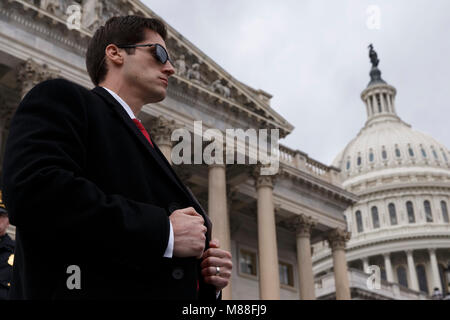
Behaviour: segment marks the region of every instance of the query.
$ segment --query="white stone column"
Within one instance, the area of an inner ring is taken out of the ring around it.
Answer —
[[[433,282],[433,289],[435,288],[439,288],[440,292],[443,292],[443,289],[441,284],[440,277],[439,269],[436,256],[436,251],[434,248],[430,248],[429,250],[431,268],[432,272]]]
[[[369,118],[371,114],[370,113],[370,98],[368,98],[365,100],[366,106],[367,115]]]
[[[150,133],[152,141],[154,141],[157,145],[169,163],[172,164],[171,156],[172,148],[173,142],[172,144],[171,138],[172,132],[177,128],[176,124],[174,120],[169,120],[161,116],[151,121],[148,129]]]
[[[392,103],[391,100],[391,96],[390,92],[387,92],[386,95],[388,110],[391,113],[393,113]]]
[[[408,267],[409,275],[409,280],[410,288],[413,290],[419,291],[419,288],[417,275],[414,261],[413,256],[413,252],[410,250],[408,250],[407,252],[406,250]]]
[[[312,265],[311,248],[310,239],[311,231],[317,223],[313,219],[302,214],[295,218],[296,229],[297,249],[298,270],[299,276],[300,300],[316,300],[313,269]]]
[[[392,283],[394,282],[394,278],[392,265],[390,257],[390,253],[385,253],[384,255],[383,253],[384,259],[385,267],[387,279],[388,282]]]
[[[371,97],[372,99],[372,108],[373,112],[372,115],[376,114],[378,111],[378,107],[376,97],[376,93],[374,93],[374,95],[373,93]]]
[[[368,268],[369,270],[369,261],[368,257],[366,257],[362,259],[363,261],[363,269],[364,273],[369,273]]]
[[[392,112],[396,114],[395,99],[394,93],[391,97],[391,102]]]
[[[274,176],[263,176],[259,174],[259,167],[257,167],[255,175],[257,195],[257,212],[258,234],[258,244],[259,262],[260,280],[259,287],[261,300],[280,300],[280,286],[277,244],[275,215],[273,199],[273,190]]]
[[[212,233],[212,238],[216,238],[219,240],[221,249],[231,252],[230,229],[228,210],[226,186],[226,167],[222,164],[213,164],[209,166],[208,202],[208,212],[213,226]],[[231,300],[231,283],[222,291],[222,296],[224,300]]]
[[[381,104],[381,108],[383,113],[386,113],[386,104],[384,92],[380,90],[379,92]]]
[[[335,280],[336,294],[336,300],[350,300],[351,298],[347,264],[345,252],[345,246],[346,242],[350,239],[350,233],[340,229],[335,229],[328,234],[328,242],[329,242],[333,257],[333,263]]]

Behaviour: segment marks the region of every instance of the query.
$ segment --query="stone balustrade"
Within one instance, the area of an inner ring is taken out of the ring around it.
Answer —
[[[340,170],[331,166],[328,166],[320,162],[309,157],[307,154],[300,151],[291,149],[289,147],[279,144],[279,154],[280,162],[296,168],[314,175],[328,182],[333,183],[338,181],[337,177],[340,171]]]
[[[428,300],[429,298],[426,294],[416,291],[410,289],[397,284],[381,280],[379,289],[373,288],[374,289],[368,288],[367,281],[370,275],[356,269],[350,269],[348,270],[350,288],[352,292],[352,297],[355,299],[371,299],[376,298],[380,299],[411,300]],[[328,273],[315,279],[315,290],[317,299],[326,299],[335,293],[335,282],[333,273]],[[359,289],[360,294],[356,293]]]
[[[356,247],[360,247],[375,241],[383,242],[384,241],[389,241],[394,239],[413,238],[418,238],[416,239],[425,238],[430,234],[437,235],[446,235],[450,233],[450,225],[446,224],[427,224],[423,223],[419,224],[417,223],[413,225],[402,225],[370,231],[358,234],[359,233],[352,233],[352,238],[347,247],[350,249]],[[314,252],[313,261],[316,262],[322,260],[330,255],[331,251],[328,245],[325,243],[319,243],[314,245]]]

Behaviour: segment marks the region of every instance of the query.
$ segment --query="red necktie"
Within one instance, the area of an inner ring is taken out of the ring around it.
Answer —
[[[154,149],[154,146],[147,131],[139,120],[135,118],[136,119],[132,119],[135,124],[140,130],[142,133],[146,138]]]

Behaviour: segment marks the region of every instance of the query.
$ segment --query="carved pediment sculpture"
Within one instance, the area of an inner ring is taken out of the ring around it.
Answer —
[[[104,11],[103,1],[99,0],[83,0],[83,14],[82,25],[87,29],[91,30],[95,30],[103,24],[103,9]]]
[[[247,110],[249,115],[260,121],[264,121],[264,117],[271,122],[278,122],[275,126],[281,126],[283,137],[293,129],[289,123],[270,108],[268,94],[263,94],[245,85],[235,79],[202,54],[191,43],[185,42],[181,36],[169,27],[168,48],[178,59],[174,61],[177,76],[183,78],[183,84],[187,80],[193,84],[200,86],[207,91],[216,93],[227,100],[231,100],[233,106],[232,111]],[[22,6],[26,10],[31,9],[38,12],[37,16],[41,19],[38,23],[50,22],[56,25],[61,24],[53,29],[51,34],[59,35],[58,39],[63,39],[65,44],[71,46],[80,52],[84,52],[87,45],[86,36],[91,36],[96,29],[107,21],[110,17],[131,14],[136,14],[149,17],[156,16],[152,11],[138,2],[125,0],[4,0],[8,7]],[[22,84],[23,92],[27,92],[29,80],[26,84]],[[74,28],[70,28],[71,21],[77,22],[73,24]],[[68,35],[64,27],[71,29]]]
[[[186,68],[185,55],[183,54],[174,62],[174,66],[176,71],[176,75],[183,76],[185,76],[186,72]]]
[[[230,88],[225,85],[223,85],[220,79],[217,79],[211,84],[210,89],[211,90],[214,92],[218,93],[228,99],[232,98],[231,97],[231,93]]]
[[[40,8],[43,10],[56,14],[59,12],[57,11],[62,11],[62,7],[61,0],[41,0],[40,4]]]
[[[48,12],[65,20],[71,15],[70,10],[68,13],[68,8],[73,5],[78,6],[81,13],[81,24],[83,28],[93,32],[110,18],[114,16],[118,16],[128,14],[137,14],[137,11],[126,2],[117,0],[39,0],[39,8]],[[31,0],[26,0],[29,2],[34,2]]]
[[[187,79],[192,81],[192,82],[202,85],[204,84],[201,81],[201,77],[199,69],[200,69],[200,65],[198,63],[194,63],[191,68],[190,67],[187,73]]]
[[[56,78],[60,76],[60,71],[51,69],[45,64],[41,65],[37,63],[33,59],[29,59],[20,64],[17,75],[17,81],[21,89],[21,96],[24,97],[26,93],[39,83],[43,81]]]

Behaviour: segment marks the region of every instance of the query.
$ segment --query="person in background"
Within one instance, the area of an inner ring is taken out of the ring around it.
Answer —
[[[432,299],[435,300],[441,300],[443,297],[442,293],[440,292],[439,288],[435,287],[432,295]]]
[[[14,254],[15,242],[7,233],[7,229],[9,225],[9,221],[8,214],[3,203],[2,204],[0,199],[0,300],[6,300],[7,298],[11,283],[13,262],[14,262]]]

